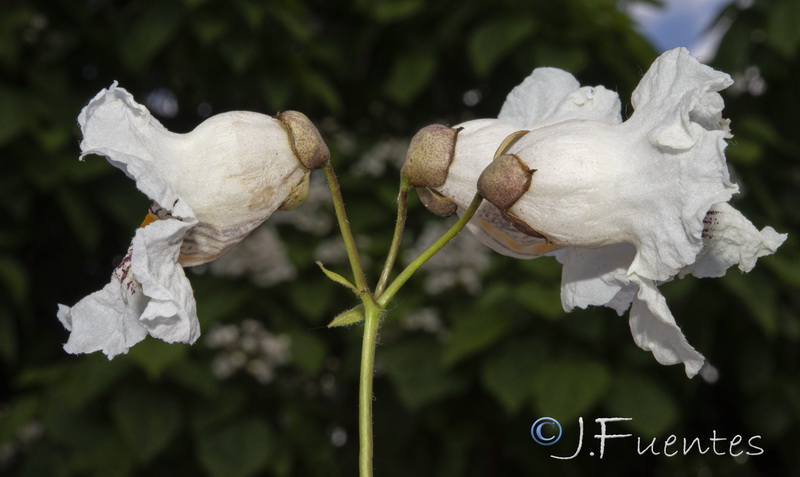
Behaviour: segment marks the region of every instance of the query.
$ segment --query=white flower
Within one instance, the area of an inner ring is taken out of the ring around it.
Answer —
[[[256,113],[238,111],[212,116],[188,134],[172,134],[115,82],[109,89],[102,90],[82,111],[78,118],[84,137],[81,145],[82,157],[92,154],[103,155],[113,165],[125,172],[154,203],[142,227],[137,230],[127,254],[103,289],[84,298],[72,308],[59,304],[58,318],[71,333],[64,349],[71,353],[103,352],[110,358],[126,351],[149,334],[168,342],[194,342],[200,334],[192,288],[181,266],[200,265],[217,258],[270,216],[277,208],[290,208],[302,202],[308,189],[309,170],[323,165],[328,160],[328,151],[315,128],[303,114],[289,111],[275,118]]]
[[[630,325],[635,342],[663,364],[683,363],[688,376],[694,376],[704,364],[704,357],[689,345],[658,290],[658,284],[689,273],[699,277],[717,277],[735,263],[744,272],[753,268],[758,257],[773,253],[787,237],[768,227],[759,232],[747,219],[726,203],[738,189],[730,180],[724,155],[730,122],[722,117],[723,100],[717,92],[732,84],[730,77],[698,62],[680,47],[660,56],[641,80],[631,99],[635,112],[623,123],[618,95],[602,87],[581,87],[571,75],[558,69],[538,69],[509,95],[497,119],[470,121],[461,125],[445,183],[432,189],[463,211],[478,188],[494,206],[484,203],[468,227],[489,247],[503,254],[526,259],[551,254],[564,264],[562,279],[562,304],[567,311],[577,306],[606,305],[621,314],[630,306]]]

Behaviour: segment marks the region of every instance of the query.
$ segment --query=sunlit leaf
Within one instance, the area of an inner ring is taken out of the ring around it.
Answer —
[[[475,70],[479,76],[486,76],[497,63],[501,60],[519,44],[534,32],[536,23],[530,16],[519,16],[517,17],[497,19],[482,24],[472,35],[468,44],[469,57]]]

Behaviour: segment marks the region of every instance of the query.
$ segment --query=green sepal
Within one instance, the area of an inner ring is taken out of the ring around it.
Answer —
[[[341,313],[334,318],[327,326],[329,328],[346,326],[361,322],[365,319],[364,309],[364,305],[359,305]]]

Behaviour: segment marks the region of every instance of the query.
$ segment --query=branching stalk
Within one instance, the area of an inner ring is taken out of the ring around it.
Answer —
[[[377,305],[384,308],[411,276],[435,254],[459,233],[474,215],[483,200],[481,196],[476,194],[467,210],[451,228],[427,249],[423,252],[397,276],[393,282],[377,298]]]

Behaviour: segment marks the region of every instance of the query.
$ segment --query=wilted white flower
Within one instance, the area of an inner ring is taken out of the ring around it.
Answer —
[[[521,259],[553,254],[564,266],[562,277],[562,304],[567,311],[577,306],[606,305],[621,314],[630,307],[630,325],[635,342],[663,364],[683,363],[688,377],[696,375],[705,358],[688,344],[657,286],[678,276],[718,277],[734,264],[745,272],[753,268],[758,257],[773,253],[787,237],[767,227],[760,232],[727,202],[738,189],[730,180],[724,155],[730,122],[722,117],[723,101],[718,92],[733,83],[729,76],[697,62],[683,47],[661,54],[632,94],[633,115],[623,123],[617,94],[602,87],[581,87],[571,74],[552,68],[538,69],[510,93],[497,119],[473,120],[453,128],[452,156],[434,165],[440,170],[445,163],[446,180],[440,174],[434,183],[422,183],[434,209],[447,211],[447,203],[460,212],[469,204],[477,188],[492,205],[484,203],[468,226],[491,249]],[[428,134],[446,135],[437,129]]]
[[[213,116],[187,134],[175,134],[166,129],[124,89],[117,87],[116,81],[110,88],[102,90],[82,111],[78,119],[83,135],[81,158],[91,154],[104,155],[112,165],[122,169],[154,203],[142,227],[137,230],[126,256],[114,272],[110,283],[72,307],[59,305],[58,317],[71,334],[64,348],[71,353],[102,351],[110,358],[126,351],[149,334],[168,342],[194,342],[200,334],[192,288],[182,268],[209,262],[238,242],[279,208],[290,208],[302,202],[306,194],[310,169],[321,167],[328,159],[328,150],[312,123],[301,113],[289,111],[274,118],[258,113],[236,111]]]

